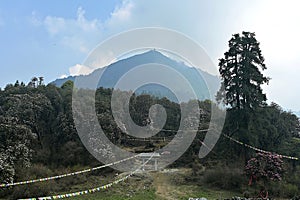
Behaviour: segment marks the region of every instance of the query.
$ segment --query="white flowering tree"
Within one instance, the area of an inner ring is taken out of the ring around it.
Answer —
[[[21,125],[17,123],[16,119],[12,118],[8,118],[0,117],[0,183],[9,183],[13,182],[15,174],[16,167],[24,168],[29,166],[31,158],[32,152],[30,149],[30,145],[32,138],[33,140],[33,135],[31,131],[27,126]]]

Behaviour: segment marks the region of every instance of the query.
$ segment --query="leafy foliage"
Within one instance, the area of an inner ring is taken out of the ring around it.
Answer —
[[[218,99],[223,100],[225,104],[237,109],[250,109],[264,104],[266,100],[266,95],[262,93],[261,85],[269,82],[269,78],[263,76],[259,69],[265,70],[266,68],[262,54],[260,49],[259,44],[255,37],[255,33],[247,32],[242,32],[242,35],[238,34],[234,34],[232,38],[229,41],[229,50],[224,53],[224,58],[219,60],[219,71],[222,77],[223,85],[218,94]]]
[[[8,183],[12,182],[16,172],[16,167],[29,167],[32,154],[30,143],[34,137],[30,129],[24,125],[18,124],[15,118],[8,118],[0,117],[0,174],[0,178],[1,182]]]
[[[264,181],[262,182],[267,183],[270,181],[280,181],[282,180],[283,166],[283,162],[280,157],[279,155],[268,153],[258,153],[256,157],[251,158],[248,162],[245,168],[246,174],[250,177],[250,181],[249,184],[251,185],[252,181]]]
[[[59,88],[52,85],[45,86],[36,79],[34,86],[18,82],[6,86],[4,90],[0,90],[0,182],[5,183],[24,180],[30,178],[39,178],[30,174],[24,175],[24,171],[30,171],[31,166],[41,166],[36,168],[35,173],[38,174],[46,169],[53,171],[57,169],[67,169],[77,167],[81,169],[87,166],[100,165],[87,151],[80,141],[74,125],[72,113],[72,101],[73,83],[68,81]],[[282,152],[286,154],[298,156],[298,152],[299,136],[299,119],[291,113],[283,111],[276,103],[270,105],[256,108],[250,113],[239,110],[229,110],[224,128],[225,131],[234,131],[239,126],[239,131],[244,130],[243,134],[234,135],[238,139],[258,147],[262,147],[268,150]],[[132,137],[125,134],[117,125],[111,113],[111,101],[112,89],[99,88],[96,92],[95,106],[98,120],[109,139],[118,146],[135,152],[150,151],[161,148],[169,142],[165,141],[159,142],[154,141],[148,142],[130,140]],[[152,105],[159,104],[166,108],[167,119],[164,129],[159,132],[157,136],[172,138],[176,133],[181,118],[180,111],[180,105],[165,98],[160,99],[146,94],[136,95],[132,93],[130,101],[130,114],[135,123],[143,126],[152,122],[149,116],[149,109]],[[243,164],[238,156],[244,151],[240,146],[236,146],[222,137],[217,145],[204,161],[208,167],[214,167],[218,162],[222,165],[234,164],[240,168]],[[205,136],[206,132],[199,132],[189,149],[171,166],[176,167],[192,167],[196,174],[197,167],[193,164],[198,158],[198,153],[202,142]],[[211,186],[225,188],[242,187],[243,179],[228,171],[226,176],[230,179],[234,177],[234,183],[229,183],[225,181],[218,182],[212,172],[207,178],[207,181],[211,180]],[[200,129],[207,129],[210,121],[211,109],[215,107],[214,103],[208,100],[199,102],[201,112]],[[37,188],[32,187],[28,192],[28,196],[33,193],[49,194],[50,187]],[[22,188],[14,191],[14,195],[21,196]],[[82,94],[92,92],[85,89]],[[119,91],[120,95],[127,93],[126,91]],[[118,104],[124,104],[120,98]],[[68,190],[67,186],[63,186],[64,190]]]

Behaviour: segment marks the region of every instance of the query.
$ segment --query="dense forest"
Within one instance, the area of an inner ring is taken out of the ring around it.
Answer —
[[[178,168],[187,167],[192,169],[193,175],[185,178],[188,182],[210,187],[249,193],[261,184],[268,189],[270,194],[276,196],[293,197],[300,193],[300,175],[299,160],[284,158],[277,154],[300,158],[300,130],[299,119],[293,114],[284,110],[276,103],[266,104],[266,96],[259,87],[268,82],[269,78],[262,75],[258,68],[266,69],[258,44],[253,33],[243,32],[242,36],[236,33],[229,42],[229,51],[225,53],[219,64],[223,85],[217,96],[218,101],[224,103],[227,107],[227,113],[222,135],[215,146],[206,158],[199,159],[198,153],[205,135],[211,116],[211,109],[217,104],[209,100],[198,101],[201,112],[201,118],[198,132],[194,141],[187,151],[174,163],[170,167]],[[0,183],[8,183],[37,178],[45,177],[94,166],[101,164],[86,150],[77,134],[72,115],[72,104],[73,82],[68,80],[60,87],[50,84],[44,86],[42,77],[34,78],[27,84],[22,83],[8,84],[5,88],[0,90]],[[161,104],[167,111],[167,120],[163,129],[149,141],[139,141],[134,138],[123,133],[114,120],[111,110],[111,98],[113,89],[105,88],[98,88],[96,92],[96,111],[98,119],[107,136],[114,144],[133,152],[151,152],[164,146],[176,133],[180,119],[180,104],[172,102],[166,98],[160,98],[146,94],[138,95],[132,94],[130,101],[130,114],[135,123],[142,126],[146,125],[150,122],[149,109],[153,104]],[[0,188],[0,197],[14,199],[22,197],[26,197],[47,195],[55,191],[67,191],[70,185],[87,181],[87,176],[81,176],[76,178],[72,177],[62,181],[52,181],[47,184]],[[257,150],[242,144],[248,144],[252,146],[273,153],[269,154],[257,154]],[[106,168],[102,174],[114,173],[114,169]],[[265,170],[274,174],[261,174],[259,170]],[[156,137],[164,138],[164,140],[155,140]],[[228,138],[235,138],[239,143]],[[257,171],[252,171],[257,166]]]
[[[95,166],[100,163],[89,154],[78,137],[73,121],[71,107],[73,84],[70,80],[60,88],[53,85],[27,85],[18,83],[7,85],[0,93],[0,134],[1,142],[0,153],[1,157],[0,170],[1,183],[6,183],[47,176],[69,169],[80,168],[87,166]],[[269,151],[300,157],[299,145],[300,141],[299,134],[299,122],[297,117],[291,113],[282,110],[279,105],[273,103],[259,108],[245,116],[240,112],[233,110],[228,111],[224,129],[224,133],[228,134],[242,141]],[[174,167],[191,167],[196,175],[189,178],[194,182],[202,182],[201,166],[206,165],[211,170],[217,170],[207,174],[215,177],[216,180],[212,181],[213,177],[205,177],[211,181],[213,186],[224,187],[232,190],[237,183],[240,187],[246,183],[243,167],[247,159],[254,155],[254,151],[238,145],[222,136],[216,146],[207,158],[200,160],[198,154],[205,133],[199,132],[193,143],[186,153],[171,166]],[[99,121],[103,127],[109,139],[121,147],[128,147],[137,152],[153,151],[168,142],[147,142],[131,140],[123,134],[114,121],[110,109],[111,89],[98,88],[96,98],[102,101],[96,101],[96,105]],[[180,116],[180,106],[165,98],[161,99],[147,95],[133,95],[131,99],[131,114],[134,121],[140,125],[146,125],[148,117],[148,110],[151,105],[159,103],[166,108],[168,116],[164,129],[173,131],[161,131],[158,136],[163,137],[175,136]],[[5,196],[14,193],[15,196],[22,195],[28,190],[27,195],[45,195],[49,193],[50,188],[39,188],[39,186],[25,187],[20,186],[16,189],[1,189],[1,195]],[[298,188],[300,184],[299,178],[294,176],[299,172],[298,161],[285,160],[286,173],[283,179]],[[211,101],[198,102],[203,112],[201,119],[201,129],[205,129],[210,119]],[[225,168],[229,168],[241,169],[238,174],[234,174],[230,171],[222,171],[222,173],[228,173],[237,178],[227,177],[234,183],[231,187],[223,183],[218,177],[221,172],[219,167]],[[242,117],[249,117],[247,131],[243,132],[236,132],[236,123]]]

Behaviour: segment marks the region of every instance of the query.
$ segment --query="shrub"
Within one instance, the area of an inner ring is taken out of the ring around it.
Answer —
[[[232,169],[217,167],[219,168],[207,170],[204,175],[203,180],[204,183],[212,187],[215,187],[228,190],[240,190],[242,185],[246,182],[246,181],[241,170],[237,169]]]
[[[267,183],[271,181],[280,181],[282,180],[283,168],[283,162],[280,156],[275,154],[269,153],[257,153],[257,156],[250,159],[245,167],[246,174],[249,176],[250,180],[250,186],[253,180],[254,181],[262,181],[265,183]]]
[[[44,182],[34,183],[26,185],[15,186],[13,189],[12,196],[13,199],[23,198],[27,198],[39,196],[46,196],[50,194],[50,191],[52,191],[56,189],[56,185],[54,181],[47,181],[49,182]],[[18,177],[17,181],[20,181],[34,179],[48,177],[52,175],[53,175],[51,170],[45,166],[40,164],[38,165],[33,165],[29,168],[22,171],[20,170],[22,169],[18,169]]]
[[[274,196],[289,198],[295,197],[295,196],[299,194],[298,187],[295,185],[290,183],[286,183],[276,184],[275,183],[270,186],[270,194]]]

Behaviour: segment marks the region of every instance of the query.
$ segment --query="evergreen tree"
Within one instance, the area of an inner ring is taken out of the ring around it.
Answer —
[[[224,53],[224,58],[219,59],[219,71],[221,75],[222,85],[217,95],[217,100],[222,102],[229,107],[226,118],[225,125],[223,130],[230,135],[232,135],[238,132],[237,139],[243,142],[252,144],[255,143],[254,134],[250,134],[251,123],[259,107],[266,106],[266,96],[263,92],[261,87],[264,83],[268,83],[269,79],[262,74],[260,70],[265,70],[264,58],[261,52],[258,42],[255,37],[255,33],[247,32],[242,32],[242,34],[234,34],[228,43],[229,47],[228,51]],[[245,162],[249,157],[248,149],[244,148],[242,149],[237,149],[241,157]],[[260,132],[255,132],[255,134],[259,133]]]
[[[260,71],[260,69],[265,70],[266,68],[262,54],[260,49],[259,44],[255,37],[255,33],[247,32],[242,32],[242,35],[238,34],[234,34],[232,38],[229,41],[229,50],[224,53],[224,58],[219,60],[219,71],[221,75],[223,85],[219,92],[217,96],[218,100],[222,100],[226,105],[230,105],[234,109],[252,109],[256,107],[260,106],[264,104],[266,100],[266,95],[262,93],[261,85],[269,82],[269,78],[265,77]]]

